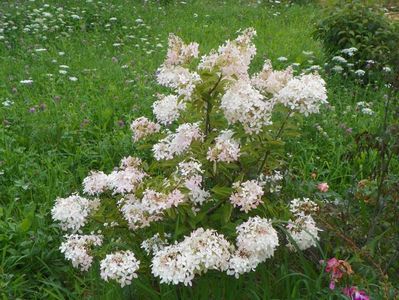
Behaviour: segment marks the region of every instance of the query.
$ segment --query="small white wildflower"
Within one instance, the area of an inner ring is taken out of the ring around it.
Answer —
[[[29,85],[33,83],[33,80],[29,79],[27,80],[21,80],[20,83],[23,84]]]
[[[366,72],[363,70],[359,69],[354,72],[357,76],[362,77],[364,76]]]

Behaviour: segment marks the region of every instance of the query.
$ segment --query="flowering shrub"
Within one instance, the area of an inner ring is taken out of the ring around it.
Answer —
[[[294,77],[291,68],[280,71],[273,70],[270,61],[266,61],[262,71],[252,76],[248,72],[250,63],[257,51],[252,41],[257,32],[250,28],[243,31],[235,40],[226,42],[220,47],[201,57],[195,69],[199,52],[197,43],[185,44],[178,36],[170,35],[167,56],[156,75],[159,84],[173,90],[170,95],[159,95],[153,106],[154,122],[142,116],[132,122],[133,140],[147,156],[153,155],[154,160],[143,161],[136,157],[124,157],[119,166],[109,174],[99,171],[91,171],[83,181],[83,193],[93,200],[74,194],[70,197],[57,199],[51,215],[67,233],[60,249],[75,267],[85,271],[92,265],[94,257],[100,257],[101,277],[105,280],[115,280],[122,286],[127,285],[148,268],[163,283],[191,285],[194,278],[211,270],[218,270],[237,277],[253,270],[264,261],[273,257],[276,251],[292,251],[305,250],[317,244],[319,230],[311,215],[319,209],[316,203],[307,198],[295,199],[288,205],[277,199],[281,189],[282,173],[277,170],[283,167],[280,155],[287,127],[294,133],[294,116],[318,113],[327,100],[324,80],[316,73]],[[134,244],[140,241],[142,250],[132,249],[131,232],[135,233]],[[270,209],[279,206],[278,210]]]

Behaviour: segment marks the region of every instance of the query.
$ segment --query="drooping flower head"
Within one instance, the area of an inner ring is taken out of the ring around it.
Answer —
[[[330,289],[335,289],[335,285],[344,275],[348,275],[349,276],[353,273],[352,269],[350,265],[347,261],[343,260],[339,260],[334,257],[328,260],[327,263],[325,270],[328,274],[329,272],[331,277],[330,285]]]

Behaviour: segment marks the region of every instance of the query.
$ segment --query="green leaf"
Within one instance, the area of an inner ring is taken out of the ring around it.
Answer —
[[[232,192],[232,188],[231,187],[221,186],[214,186],[211,191],[217,196],[219,196],[221,198],[225,198],[229,196]]]
[[[225,224],[229,222],[230,220],[233,209],[233,206],[229,203],[227,203],[222,206],[222,218],[223,224]]]
[[[27,232],[30,228],[32,224],[32,217],[30,216],[22,220],[22,221],[19,226],[21,231],[23,232]]]

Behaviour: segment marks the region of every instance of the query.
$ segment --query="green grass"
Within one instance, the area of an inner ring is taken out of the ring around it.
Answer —
[[[321,254],[316,250],[306,259],[281,254],[258,268],[257,272],[242,277],[238,280],[219,273],[210,273],[199,278],[191,288],[160,285],[152,278],[143,276],[129,287],[122,289],[113,284],[104,283],[99,277],[97,264],[88,274],[82,274],[65,261],[58,249],[62,236],[61,230],[52,222],[49,212],[57,196],[66,196],[81,189],[81,181],[91,169],[110,171],[119,162],[120,158],[137,152],[131,140],[130,121],[141,114],[150,115],[150,107],[155,93],[161,91],[154,81],[154,74],[166,54],[168,32],[174,32],[186,41],[198,41],[201,53],[205,53],[228,39],[234,38],[237,30],[252,26],[258,33],[255,43],[258,50],[253,69],[259,70],[265,58],[270,58],[277,67],[283,67],[287,63],[277,62],[277,57],[286,56],[289,62],[307,63],[303,51],[314,51],[315,63],[322,63],[323,57],[319,43],[312,39],[313,23],[322,14],[316,5],[255,5],[256,1],[193,1],[159,6],[151,2],[119,0],[98,2],[49,0],[16,4],[11,1],[0,4],[1,10],[20,27],[5,35],[10,44],[0,43],[0,102],[9,100],[14,103],[10,107],[0,106],[0,119],[3,123],[0,129],[0,296],[4,299],[120,299],[339,299],[343,297],[329,291],[327,280],[316,260]],[[348,165],[341,157],[348,152],[353,138],[340,132],[339,125],[344,123],[358,132],[378,126],[382,111],[381,99],[384,91],[367,90],[358,86],[344,85],[342,79],[332,78],[329,84],[329,99],[335,110],[327,110],[305,123],[300,145],[287,145],[293,157],[290,163],[294,178],[286,184],[293,197],[314,190],[313,184],[309,177],[311,172],[318,170],[319,180],[327,181],[336,193],[342,194],[353,185],[354,178],[363,178],[363,174],[353,174],[353,165]],[[41,8],[46,2],[51,6],[44,10],[54,13],[56,7],[63,7],[65,17],[75,13],[83,18],[79,20],[68,19],[74,30],[67,36],[63,33],[69,29],[55,20],[60,27],[53,32],[40,30],[37,34],[22,33],[20,26],[31,23],[28,18],[34,7]],[[356,101],[375,101],[376,116],[372,119],[365,116],[352,117]],[[329,136],[323,137],[314,127],[313,123],[319,123]],[[69,65],[68,75],[59,74],[60,65]],[[20,80],[33,79],[33,85],[22,85]],[[145,26],[137,27],[137,18],[144,19]],[[359,172],[366,174],[368,165],[364,163]],[[69,76],[78,77],[76,82],[68,81]],[[343,116],[347,106],[351,106],[351,112]],[[47,48],[46,52],[34,52],[38,48]],[[299,184],[305,179],[309,181],[309,185]],[[117,21],[109,22],[110,17],[116,17]],[[375,294],[379,294],[379,288],[374,287]],[[332,254],[333,249],[323,245]],[[113,43],[122,43],[118,48]],[[159,289],[150,289],[151,284]]]

